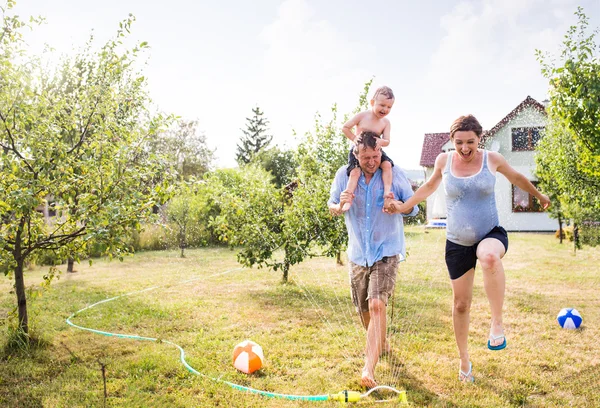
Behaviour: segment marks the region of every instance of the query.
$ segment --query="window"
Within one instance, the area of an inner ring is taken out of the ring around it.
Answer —
[[[513,185],[512,188],[512,212],[542,212],[543,209],[538,200],[527,192],[522,190],[518,187]],[[532,181],[533,186],[537,186],[537,182]]]
[[[512,133],[512,151],[523,151],[534,150],[541,137],[543,133],[544,127],[519,127],[511,129]]]

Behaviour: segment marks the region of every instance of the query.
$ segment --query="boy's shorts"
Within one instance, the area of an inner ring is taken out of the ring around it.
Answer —
[[[446,240],[445,259],[448,270],[451,280],[458,279],[471,269],[476,267],[477,257],[476,252],[480,241],[472,246],[463,246]],[[504,246],[506,252],[508,249],[508,238],[506,230],[500,226],[495,226],[483,239],[490,238],[494,238],[500,241]]]
[[[354,146],[352,146],[349,153],[348,160],[347,175],[350,176],[350,172],[355,168],[359,168],[359,164],[358,160],[353,153]],[[392,166],[393,168],[394,164],[393,161],[388,157],[386,153],[382,150],[381,162],[382,161],[388,161]]]
[[[387,305],[389,297],[394,293],[395,284],[399,261],[399,256],[396,255],[383,258],[370,267],[366,267],[349,262],[349,272],[352,300],[358,312],[369,312],[368,299],[380,299]]]

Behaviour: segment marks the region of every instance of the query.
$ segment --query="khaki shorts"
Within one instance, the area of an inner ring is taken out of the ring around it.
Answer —
[[[352,300],[358,312],[369,312],[368,299],[380,299],[387,305],[389,297],[393,294],[395,285],[399,261],[399,255],[385,257],[370,267],[366,267],[349,262],[349,275],[350,279]]]

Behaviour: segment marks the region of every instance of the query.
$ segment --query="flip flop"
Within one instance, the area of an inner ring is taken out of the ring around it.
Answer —
[[[459,370],[459,381],[464,382],[474,382],[474,377],[472,373],[472,364],[473,363],[469,362],[469,369],[467,373],[466,373],[461,370]]]
[[[489,338],[487,343],[488,349],[496,351],[501,350],[505,348],[507,344],[506,338],[504,334],[497,335],[493,335],[491,334]],[[500,339],[502,338],[504,339],[502,343],[498,345],[494,346],[491,345],[491,340],[495,341],[496,340]]]

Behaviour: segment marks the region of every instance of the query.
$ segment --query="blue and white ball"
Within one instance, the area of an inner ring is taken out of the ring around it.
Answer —
[[[559,313],[557,317],[557,321],[562,328],[569,329],[575,329],[579,328],[582,322],[582,317],[576,309],[572,308],[563,308]]]

